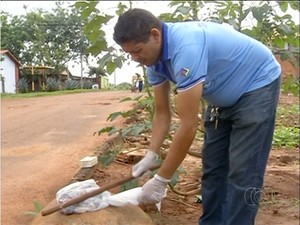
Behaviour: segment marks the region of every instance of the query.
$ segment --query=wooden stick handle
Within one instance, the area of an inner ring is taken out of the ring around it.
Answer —
[[[51,214],[62,209],[72,205],[75,204],[79,203],[89,198],[97,195],[101,193],[110,189],[118,186],[134,179],[136,178],[131,175],[130,175],[126,177],[113,183],[106,185],[100,188],[90,192],[84,194],[80,196],[70,200],[62,204],[54,206],[54,207],[47,209],[45,209],[41,211],[41,215],[44,216]],[[152,171],[157,169],[161,166],[159,165],[149,169],[152,170]]]
[[[105,191],[127,182],[135,178],[131,175],[129,176],[124,178],[118,181],[111,184],[109,184],[100,188],[84,194],[80,196],[70,200],[60,205],[55,206],[51,208],[47,209],[41,211],[42,216],[45,216],[53,213],[57,211],[72,205],[83,201],[89,198],[97,195]]]

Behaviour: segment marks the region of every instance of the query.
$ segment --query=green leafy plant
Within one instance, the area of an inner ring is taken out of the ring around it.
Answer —
[[[64,89],[67,90],[74,90],[79,88],[80,87],[80,83],[79,85],[78,81],[74,80],[66,80],[64,83]]]
[[[299,147],[299,127],[287,127],[280,125],[275,130],[273,140],[273,145],[276,147],[295,148]]]
[[[19,93],[27,93],[28,91],[28,82],[26,78],[21,78],[18,82],[18,87]]]
[[[286,102],[286,105],[284,101],[284,99],[281,105],[280,103],[277,110],[276,121],[276,125],[273,140],[273,146],[278,147],[291,148],[295,148],[299,147],[299,106],[297,101],[294,103],[290,102]],[[290,100],[285,100],[288,101]]]
[[[34,209],[36,210],[32,211],[25,212],[25,215],[33,216],[34,217],[38,215],[41,211],[43,208],[40,202],[36,200],[33,201],[34,207]]]
[[[300,80],[297,81],[295,77],[293,75],[289,74],[290,75],[286,75],[283,79],[282,86],[282,93],[285,94],[291,93],[295,96],[299,96],[299,85]]]
[[[151,129],[152,125],[151,123],[154,113],[153,105],[154,99],[152,96],[150,97],[139,96],[133,99],[129,97],[123,99],[119,102],[132,101],[136,101],[137,105],[134,109],[126,111],[122,111],[116,112],[113,113],[108,116],[107,121],[113,121],[118,117],[120,116],[124,118],[131,118],[133,117],[142,110],[146,111],[146,113],[147,117],[136,123],[134,123],[129,126],[122,129],[117,129],[113,126],[102,128],[96,132],[94,132],[94,135],[98,134],[99,137],[102,133],[106,133],[109,135],[115,134],[116,132],[120,132],[122,136],[122,137],[129,136],[136,136],[142,133]]]
[[[120,190],[118,191],[122,192],[139,186],[139,184],[138,180],[133,180],[128,182],[127,182],[124,184],[120,186]]]
[[[93,83],[91,81],[87,80],[88,81],[84,81],[83,84],[83,89],[92,89]]]
[[[121,151],[120,146],[117,147],[107,152],[101,157],[100,158],[99,160],[102,165],[107,166],[111,164],[114,160],[117,154],[119,154]]]
[[[52,78],[47,78],[47,82],[45,83],[47,83],[46,90],[50,92],[52,91],[56,91],[59,90],[59,83],[56,79]]]

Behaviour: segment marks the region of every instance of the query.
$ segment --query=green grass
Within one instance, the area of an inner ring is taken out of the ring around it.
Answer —
[[[285,94],[292,93],[294,96],[299,97],[299,82],[293,75],[289,74],[285,76],[282,81],[282,87],[281,85],[282,91],[282,93]]]
[[[286,148],[290,149],[299,147],[299,127],[286,127],[281,125],[276,127],[273,140],[273,144],[275,147],[279,147]]]
[[[277,115],[276,124],[273,140],[273,146],[275,147],[291,149],[298,148],[299,146],[299,136],[300,132],[299,119],[299,107],[298,102],[297,102],[292,105],[284,104],[279,104],[277,111]]]

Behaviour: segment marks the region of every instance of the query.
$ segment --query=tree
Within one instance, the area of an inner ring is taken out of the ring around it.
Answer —
[[[84,34],[88,37],[91,42],[89,48],[86,49],[86,52],[94,56],[99,58],[98,63],[100,68],[107,72],[108,74],[112,74],[116,68],[121,68],[123,64],[128,58],[120,49],[117,49],[113,46],[108,46],[106,39],[106,33],[103,28],[114,16],[109,15],[102,12],[96,8],[99,2],[92,2],[83,1],[75,3],[75,7],[81,11],[81,18],[86,21],[83,30]],[[118,7],[116,12],[117,16],[129,8],[125,5],[119,2]],[[131,8],[131,2],[129,2],[130,6]]]
[[[90,66],[89,68],[89,72],[88,72],[90,77],[92,76],[96,76],[96,78],[98,78],[102,76],[106,76],[106,75],[105,71],[101,68],[97,67],[94,67]]]
[[[215,21],[221,23],[227,23],[237,30],[259,40],[271,48],[275,53],[279,48],[282,55],[288,55],[287,51],[282,50],[286,44],[299,47],[299,25],[296,25],[291,16],[286,13],[288,7],[299,11],[299,3],[292,1],[287,2],[277,1],[259,1],[250,3],[245,1],[173,1],[169,4],[170,8],[176,7],[174,11],[170,13],[164,13],[159,16],[162,20],[171,21],[204,20]],[[98,2],[78,2],[74,5],[81,10],[81,16],[88,21],[84,27],[84,31],[91,41],[91,45],[88,50],[92,55],[97,56],[101,55],[99,62],[99,67],[104,69],[111,75],[116,68],[121,68],[124,62],[128,61],[128,56],[124,54],[121,50],[107,45],[105,38],[106,33],[103,27],[107,22],[111,20],[114,16],[107,15],[96,8]],[[119,15],[129,8],[120,1],[116,15]],[[251,27],[246,27],[245,24],[250,19],[253,23]],[[133,7],[131,1],[129,1],[129,7]],[[282,16],[278,15],[283,12]]]
[[[17,16],[13,16],[10,14],[1,11],[1,49],[8,49],[15,56],[19,59],[20,59],[20,55],[23,48],[24,48],[25,42],[28,38],[28,34],[22,29],[24,22],[24,18]]]
[[[52,13],[46,12],[41,9],[39,9],[26,13],[26,15],[12,17],[9,15],[4,13],[2,17],[2,40],[1,47],[10,49],[20,60],[24,65],[43,65],[52,66],[55,68],[53,73],[57,74],[66,67],[67,62],[74,60],[78,60],[82,55],[85,59],[90,54],[85,54],[85,50],[89,44],[88,39],[82,35],[83,20],[80,17],[79,11],[74,7],[63,7],[64,3],[60,2],[56,2],[56,8],[54,8]]]
[[[175,22],[186,21],[195,20],[199,20],[199,14],[201,10],[204,6],[205,5],[205,1],[173,1],[168,5],[172,8],[177,6],[177,7],[174,12],[170,13],[164,13],[159,16],[159,18],[165,21]]]
[[[294,10],[299,10],[299,3],[292,1],[288,2],[276,1],[260,1],[247,3],[244,1],[217,1],[215,10],[211,18],[221,23],[227,23],[237,30],[262,42],[272,50],[274,54],[280,54],[282,59],[289,59],[294,62],[296,62],[299,55],[299,51],[292,51],[284,47],[288,46],[299,47],[299,24],[297,25],[290,14],[287,14],[287,9],[289,6]],[[252,27],[247,26],[247,20],[252,22]]]

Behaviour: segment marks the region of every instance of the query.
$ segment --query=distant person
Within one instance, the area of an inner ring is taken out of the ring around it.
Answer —
[[[138,87],[138,91],[141,92],[142,92],[143,88],[143,82],[144,82],[143,78],[140,74],[136,73],[137,77]]]
[[[156,175],[143,185],[141,197],[138,201],[142,204],[160,202],[166,195],[167,186],[176,170],[184,159],[195,137],[199,121],[198,114],[202,97],[208,101],[208,105],[204,120],[205,131],[202,149],[202,200],[203,212],[199,220],[199,225],[253,225],[258,211],[260,196],[274,131],[276,111],[280,91],[281,75],[281,67],[270,50],[260,42],[233,29],[218,23],[195,21],[170,23],[162,21],[147,10],[139,9],[130,9],[119,17],[114,29],[114,39],[122,48],[126,52],[130,54],[133,60],[147,66],[147,75],[149,82],[153,87],[155,103],[154,108],[155,112],[152,123],[152,134],[149,149],[145,157],[132,168],[132,176],[137,177],[154,165],[158,156],[164,140],[169,130],[172,116],[170,95],[171,91],[170,81],[177,85],[177,109],[180,119],[180,125],[173,139],[168,153]]]
[[[131,93],[132,92],[136,92],[137,88],[137,78],[136,74],[132,76]]]

